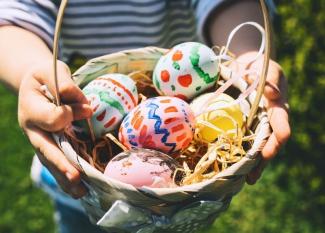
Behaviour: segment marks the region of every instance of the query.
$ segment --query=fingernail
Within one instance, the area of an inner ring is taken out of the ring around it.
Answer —
[[[85,116],[87,117],[91,117],[93,113],[93,110],[91,106],[87,104],[85,104],[83,105]]]
[[[65,174],[69,181],[73,180],[73,178],[74,178],[72,174],[68,172],[65,173]]]
[[[69,172],[66,172],[65,174],[67,178],[70,182],[73,182],[78,181],[79,177],[77,174],[73,174]]]

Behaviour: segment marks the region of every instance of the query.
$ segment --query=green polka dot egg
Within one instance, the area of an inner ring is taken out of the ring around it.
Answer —
[[[165,95],[178,97],[184,100],[189,100],[215,85],[218,78],[218,62],[215,58],[216,56],[212,49],[200,43],[194,42],[187,42],[175,46],[167,53],[161,57],[157,63],[153,73],[153,83],[158,91]]]

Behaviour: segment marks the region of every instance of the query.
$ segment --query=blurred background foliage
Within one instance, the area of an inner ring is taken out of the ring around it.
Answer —
[[[316,233],[325,232],[325,178],[325,119],[322,115],[325,103],[325,1],[294,0],[276,1],[278,13],[274,23],[276,35],[276,46],[278,57],[278,62],[282,65],[289,82],[289,101],[291,108],[292,137],[280,154],[274,159],[266,169],[261,180],[254,186],[246,186],[234,199],[228,211],[221,216],[210,229],[204,231],[209,233],[222,232],[264,233],[271,232],[311,232]],[[33,186],[30,180],[29,172],[33,151],[17,124],[16,109],[17,98],[4,88],[0,86],[0,150],[1,154],[0,173],[0,233],[35,233],[54,232],[53,213],[53,207],[48,197]]]

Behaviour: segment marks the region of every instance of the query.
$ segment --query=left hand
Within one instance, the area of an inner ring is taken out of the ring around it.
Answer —
[[[268,161],[274,157],[289,138],[291,133],[289,122],[287,95],[287,82],[280,65],[272,60],[270,60],[269,65],[264,93],[264,101],[271,127],[273,132],[271,134],[262,151],[262,159],[258,166],[251,171],[247,176],[246,180],[248,184],[255,184],[260,177]],[[240,72],[246,69],[255,69],[260,72],[263,64],[263,58],[261,58],[249,64],[249,63],[255,56],[257,52],[249,52],[241,55],[237,59],[240,63],[240,65],[234,65],[233,68]],[[244,77],[248,83],[252,83],[254,77]]]

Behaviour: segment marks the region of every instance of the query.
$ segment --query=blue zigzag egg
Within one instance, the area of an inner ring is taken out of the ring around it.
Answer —
[[[166,96],[160,96],[158,97],[151,98],[144,101],[130,112],[124,119],[119,130],[119,140],[128,148],[145,148],[158,150],[167,153],[171,153],[186,148],[193,139],[194,129],[194,115],[188,104],[179,98]]]

